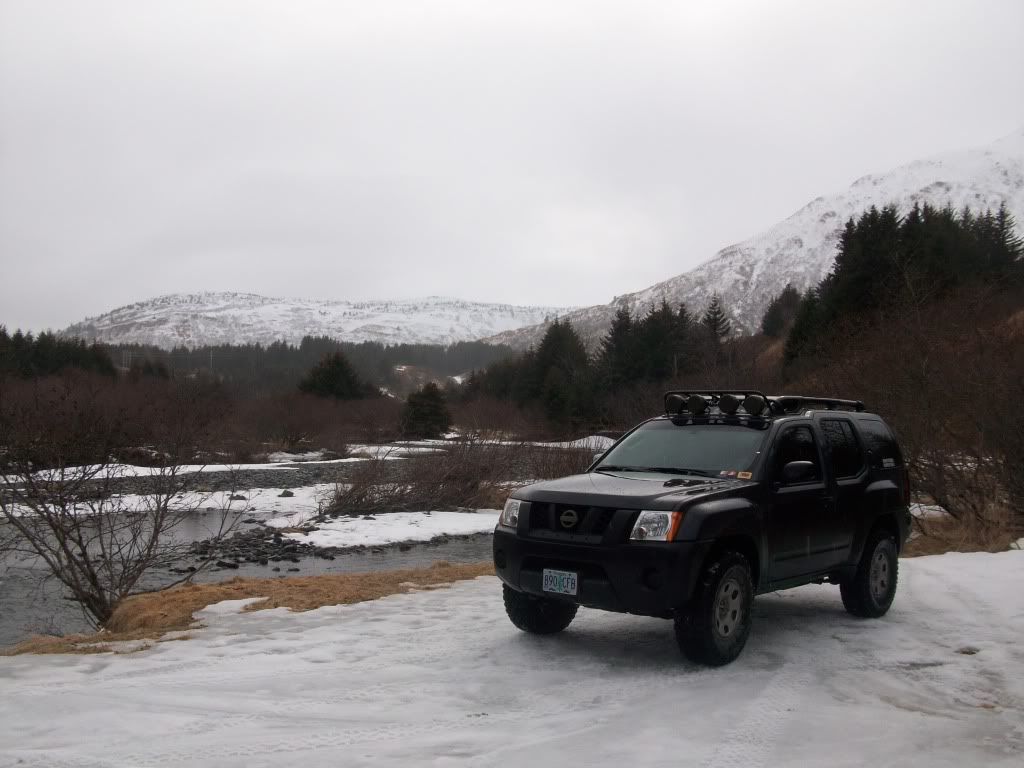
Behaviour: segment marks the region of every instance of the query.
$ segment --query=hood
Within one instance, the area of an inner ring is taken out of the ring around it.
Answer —
[[[589,506],[634,509],[649,507],[665,509],[711,494],[734,488],[749,483],[730,479],[705,478],[670,474],[622,472],[618,473],[591,472],[530,485],[516,492],[515,497],[522,500],[555,503],[585,504]]]

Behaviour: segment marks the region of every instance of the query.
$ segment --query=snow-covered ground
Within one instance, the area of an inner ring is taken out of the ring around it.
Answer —
[[[811,586],[757,598],[751,639],[741,659],[722,669],[702,669],[679,659],[669,622],[583,610],[565,634],[544,638],[521,634],[505,619],[497,579],[487,577],[442,590],[296,614],[283,609],[242,614],[238,603],[224,603],[202,612],[205,627],[185,642],[167,642],[133,655],[0,657],[0,766],[196,766],[254,768],[381,765],[490,766],[830,766],[1020,766],[1024,761],[1024,591],[1024,551],[998,554],[953,554],[902,561],[901,588],[891,613],[879,621],[856,620],[843,612],[835,587]]]
[[[441,535],[465,535],[493,532],[500,510],[477,510],[473,512],[436,511],[412,512],[394,512],[362,517],[343,517],[317,524],[318,530],[307,533],[288,533],[285,537],[319,547],[377,546],[403,542],[420,542],[429,541]],[[267,523],[270,527],[287,527],[298,524],[304,519],[300,514],[272,520]]]

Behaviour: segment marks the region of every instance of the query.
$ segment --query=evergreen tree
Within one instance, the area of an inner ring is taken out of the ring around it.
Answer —
[[[409,395],[400,417],[403,435],[412,439],[438,439],[450,429],[451,417],[443,393],[436,383],[431,382],[424,385],[420,390]]]
[[[637,362],[636,335],[632,316],[628,307],[623,306],[617,310],[607,334],[601,343],[597,359],[597,367],[600,384],[605,391],[613,391],[632,380],[637,374]]]
[[[324,357],[302,380],[299,384],[300,391],[317,396],[346,400],[363,398],[372,394],[372,389],[359,378],[349,362],[340,352],[334,352]]]
[[[833,272],[802,299],[787,341],[785,357],[788,364],[822,346],[840,323],[871,314],[876,320],[908,302],[924,304],[967,284],[1003,284],[1024,278],[1021,258],[1024,246],[1005,207],[977,215],[968,208],[958,212],[950,207],[915,206],[901,219],[895,206],[871,208],[855,220],[849,219],[841,236]]]
[[[787,285],[780,294],[772,299],[762,318],[761,329],[762,334],[774,338],[783,338],[791,327],[796,315],[801,299],[799,292],[791,285]]]
[[[731,322],[728,317],[722,303],[721,297],[715,292],[701,319],[701,323],[715,341],[719,343],[727,339],[731,331]]]
[[[795,316],[793,325],[786,339],[784,359],[787,363],[791,363],[800,356],[809,352],[820,327],[821,319],[821,309],[818,290],[812,288],[802,297]]]
[[[678,318],[664,299],[657,308],[653,308],[641,322],[638,329],[640,356],[639,374],[649,381],[664,381],[673,376],[676,370],[676,354],[678,350]]]

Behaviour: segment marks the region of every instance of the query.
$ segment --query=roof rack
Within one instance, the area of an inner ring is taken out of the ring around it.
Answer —
[[[773,408],[785,413],[791,413],[803,409],[850,410],[861,412],[865,410],[864,402],[857,400],[851,400],[825,397],[792,395],[776,395],[768,398]]]
[[[697,400],[697,413],[703,412],[708,408],[718,406],[720,401],[724,411],[729,403],[728,413],[735,413],[737,405],[742,402],[746,406],[747,397],[760,398],[764,401],[757,405],[756,399],[750,416],[761,416],[764,409],[769,412],[764,416],[791,414],[804,409],[849,410],[860,412],[866,410],[863,401],[813,396],[791,395],[782,395],[768,396],[756,389],[728,389],[718,390],[688,389],[668,391],[663,395],[666,415],[677,415],[688,409],[687,403],[691,397],[701,398],[704,402]],[[724,396],[727,402],[721,402]]]

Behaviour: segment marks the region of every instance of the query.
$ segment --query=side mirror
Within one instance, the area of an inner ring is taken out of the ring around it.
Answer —
[[[814,479],[816,473],[814,464],[809,461],[793,461],[785,464],[782,470],[782,481],[787,484],[803,482]]]

